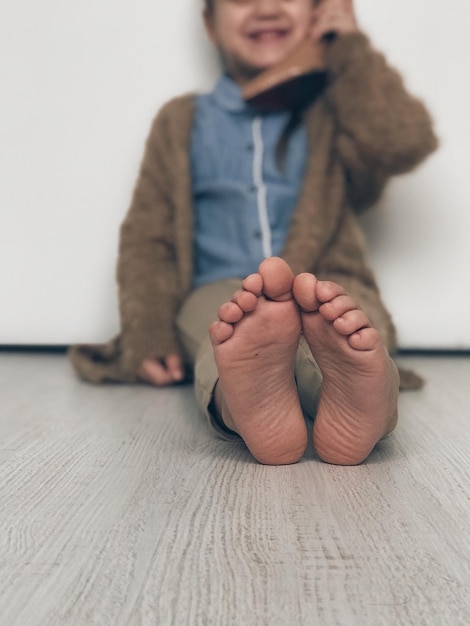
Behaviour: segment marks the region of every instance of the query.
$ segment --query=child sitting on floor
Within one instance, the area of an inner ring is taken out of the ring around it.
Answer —
[[[313,444],[321,460],[337,464],[358,464],[367,457],[379,439],[393,430],[397,421],[398,372],[389,354],[396,346],[394,326],[381,300],[375,279],[366,262],[363,238],[356,216],[378,200],[390,176],[411,170],[437,147],[430,118],[422,103],[408,94],[400,78],[358,28],[351,0],[205,0],[204,16],[207,32],[220,53],[224,71],[211,94],[179,96],[163,107],[153,123],[130,209],[121,229],[118,269],[121,334],[108,344],[74,346],[70,356],[81,377],[91,381],[147,382],[159,386],[182,382],[187,365],[193,370],[197,402],[215,430],[226,439],[242,439],[259,463],[290,464],[300,460],[308,444],[304,414],[314,419]],[[324,41],[328,82],[320,95],[302,112],[301,123],[293,126],[290,111],[261,112],[244,102],[240,89],[257,74],[282,62],[308,37],[314,42]],[[283,141],[282,164],[276,156]]]

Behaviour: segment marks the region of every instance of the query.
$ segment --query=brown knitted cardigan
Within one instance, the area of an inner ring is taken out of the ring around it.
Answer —
[[[327,55],[328,87],[307,112],[306,119],[310,149],[304,182],[282,255],[296,273],[307,271],[342,284],[365,310],[391,350],[396,346],[395,331],[389,315],[381,301],[374,277],[366,262],[364,240],[355,216],[377,201],[390,177],[410,170],[424,159],[437,145],[430,118],[422,103],[408,94],[398,73],[388,66],[383,56],[374,50],[365,35],[358,33],[342,36],[331,44]],[[163,107],[153,122],[129,212],[122,225],[117,273],[121,322],[121,333],[107,344],[73,346],[70,351],[71,360],[80,376],[91,382],[117,381],[137,382],[136,372],[143,359],[181,351],[175,328],[175,320],[178,309],[191,288],[193,275],[193,220],[189,148],[194,109],[194,94],[173,99]],[[419,381],[411,376],[402,376],[402,387],[418,387]]]

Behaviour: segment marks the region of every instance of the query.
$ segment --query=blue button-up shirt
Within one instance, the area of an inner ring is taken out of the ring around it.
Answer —
[[[306,131],[302,125],[296,128],[289,140],[282,168],[276,163],[276,147],[290,117],[290,112],[259,114],[243,101],[239,86],[227,76],[223,74],[212,92],[197,97],[191,144],[192,189],[195,218],[195,272],[194,287],[226,278],[242,278],[256,271],[263,258],[281,253],[298,197],[306,163],[307,147]]]

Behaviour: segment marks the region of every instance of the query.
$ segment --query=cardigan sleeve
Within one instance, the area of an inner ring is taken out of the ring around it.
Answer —
[[[177,184],[177,162],[170,116],[171,106],[169,102],[155,118],[150,132],[130,208],[121,228],[117,272],[121,326],[121,340],[122,364],[125,371],[135,372],[144,358],[159,358],[171,353],[181,353],[175,330],[175,319],[182,297],[181,279],[178,269],[175,236],[175,209],[173,201],[172,186]]]
[[[390,176],[410,171],[438,147],[430,115],[422,102],[408,93],[399,73],[388,65],[383,55],[373,49],[367,37],[360,32],[339,37],[329,45],[327,56],[329,83],[326,94],[327,103],[332,113],[337,131],[337,150],[346,170],[352,204],[358,212],[377,200]]]
[[[187,144],[192,123],[192,96],[187,96],[176,99],[165,105],[154,121],[148,138],[130,208],[121,227],[117,271],[121,325],[120,334],[105,344],[78,344],[70,347],[69,356],[72,364],[81,378],[92,383],[115,382],[138,383],[137,370],[143,359],[152,357],[156,358],[181,351],[175,332],[176,311],[188,288],[190,270],[187,266],[192,251],[187,252],[185,260],[177,250],[182,242],[191,241],[191,225],[184,216],[188,214],[185,208],[190,199],[188,175],[189,166]]]

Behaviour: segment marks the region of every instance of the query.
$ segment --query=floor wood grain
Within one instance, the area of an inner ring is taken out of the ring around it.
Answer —
[[[355,468],[330,467],[316,460],[310,449],[302,462],[292,467],[266,468],[254,463],[242,445],[215,440],[196,410],[191,386],[165,390],[121,386],[93,387],[75,379],[63,355],[0,353],[0,626],[121,626],[186,625],[295,626],[299,625],[390,626],[454,626],[470,624],[470,359],[463,357],[402,357],[403,366],[416,367],[428,380],[424,391],[404,393],[400,399],[400,422],[397,432],[379,444],[367,463]]]

